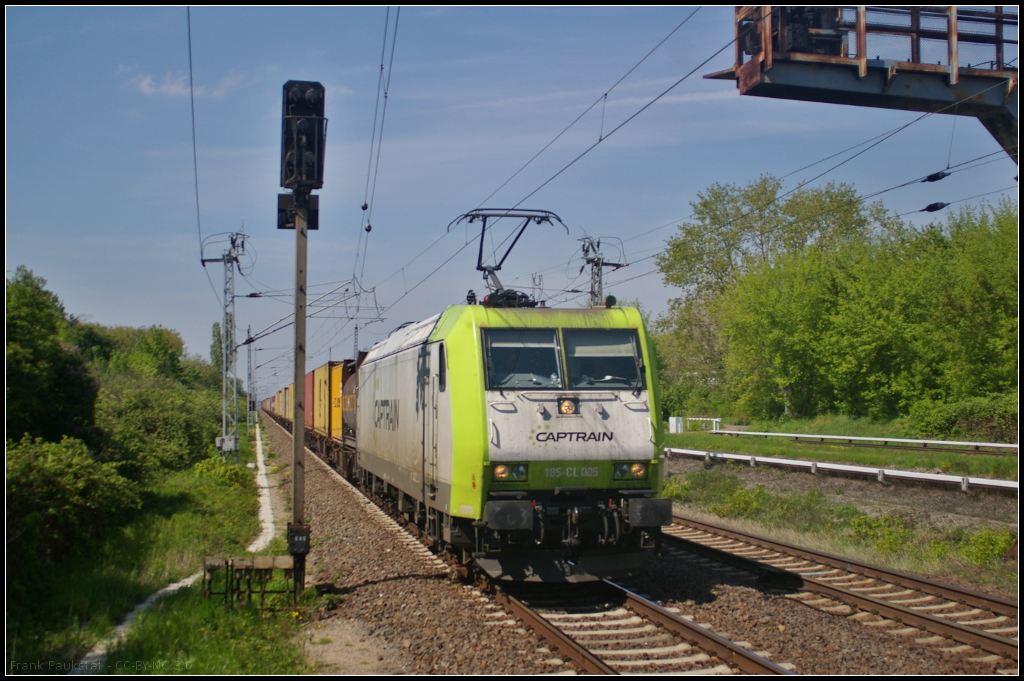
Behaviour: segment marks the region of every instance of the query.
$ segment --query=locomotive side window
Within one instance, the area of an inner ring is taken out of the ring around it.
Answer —
[[[438,382],[439,386],[438,388],[439,392],[445,392],[446,388],[446,377],[447,373],[446,366],[446,354],[445,345],[443,342],[439,344]]]
[[[487,385],[489,389],[531,389],[562,388],[563,384],[559,359],[558,336],[556,330],[494,329],[484,329],[485,360],[487,371]]]
[[[630,329],[564,329],[568,367],[569,385],[573,388],[628,388],[641,389],[645,387],[642,356],[639,350],[639,341],[637,331]]]

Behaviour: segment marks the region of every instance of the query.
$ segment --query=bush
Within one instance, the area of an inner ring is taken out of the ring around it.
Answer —
[[[42,557],[58,551],[69,552],[77,542],[93,538],[118,525],[129,511],[137,510],[141,505],[138,487],[120,475],[115,464],[98,462],[92,459],[85,443],[67,437],[57,444],[25,437],[19,443],[7,442],[7,492],[9,533],[19,537],[19,547],[35,547]]]
[[[193,469],[195,476],[209,478],[214,482],[226,486],[236,485],[245,488],[254,488],[254,474],[248,467],[223,462],[219,457],[212,457],[196,464]]]
[[[850,523],[854,539],[860,543],[873,545],[883,554],[894,555],[903,552],[914,538],[914,529],[909,523],[905,524],[903,519],[886,514],[878,518],[870,518],[866,516],[859,516],[852,519]]]
[[[986,527],[969,537],[959,548],[959,553],[970,561],[979,565],[991,565],[999,562],[1005,558],[1017,537],[1006,527],[996,531]]]
[[[972,441],[1017,443],[1018,413],[1017,391],[1005,393],[967,399],[956,402],[948,403],[925,400],[914,404],[905,423],[905,431],[912,437],[967,440]]]
[[[113,391],[103,388],[97,407],[97,421],[108,435],[108,445],[103,454],[104,460],[117,461],[123,475],[142,481],[155,472],[184,469],[209,456],[219,426],[220,396],[208,391],[192,391],[169,381],[154,381],[152,386],[144,388],[126,388]]]

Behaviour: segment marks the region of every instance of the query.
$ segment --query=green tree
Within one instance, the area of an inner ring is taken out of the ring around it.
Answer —
[[[835,306],[835,284],[830,261],[818,249],[808,248],[803,252],[778,256],[773,263],[762,263],[753,267],[728,288],[717,304],[727,351],[725,357],[729,389],[742,411],[761,418],[778,416],[805,417],[832,407],[832,396],[820,348],[821,339],[830,334],[832,310]]]
[[[923,230],[871,242],[851,252],[839,283],[842,288],[823,358],[829,364],[839,410],[851,414],[866,414],[882,419],[908,413],[921,399],[942,403],[1004,393],[1017,386],[1017,207],[1004,203],[992,209],[966,209],[950,217],[946,225],[931,225]]]
[[[783,181],[766,174],[746,187],[715,184],[698,195],[698,200],[691,203],[694,219],[680,226],[678,235],[669,239],[666,250],[655,260],[667,284],[681,287],[684,297],[704,298],[719,295],[751,266],[772,262],[781,254],[798,252],[813,243],[824,249],[833,250],[868,233],[872,225],[886,229],[894,229],[899,225],[886,217],[880,205],[864,209],[852,186],[829,184],[821,188],[798,189],[785,196],[780,195]]]
[[[881,204],[864,208],[852,186],[829,184],[822,188],[798,189],[783,196],[781,180],[765,175],[745,187],[717,184],[698,194],[698,200],[692,203],[693,219],[681,226],[657,261],[667,283],[680,287],[682,296],[671,302],[669,312],[658,320],[658,343],[664,368],[662,379],[666,403],[672,411],[732,410],[738,388],[745,396],[741,408],[761,412],[804,411],[820,397],[797,397],[799,380],[778,365],[780,357],[768,348],[799,347],[786,337],[783,317],[777,317],[772,339],[751,335],[762,327],[741,321],[749,316],[744,307],[756,299],[754,283],[740,284],[749,274],[766,286],[801,286],[770,276],[778,259],[797,256],[811,247],[829,258],[872,234],[899,232],[899,222],[887,217]],[[760,366],[738,384],[740,367],[753,371],[752,360],[758,356],[766,362],[770,357],[774,367]],[[725,334],[722,314],[731,309],[730,330]],[[740,296],[731,307],[721,307],[728,296]],[[734,353],[746,348],[743,361]]]
[[[212,340],[210,348],[210,352],[211,364],[220,371],[223,366],[223,339],[221,326],[218,322],[214,322],[212,329]]]
[[[18,441],[25,434],[58,443],[64,435],[93,441],[95,435],[93,427],[96,386],[87,371],[83,360],[74,347],[61,341],[69,321],[57,296],[44,288],[46,282],[22,266],[17,269],[13,278],[6,281],[6,361],[7,437]]]

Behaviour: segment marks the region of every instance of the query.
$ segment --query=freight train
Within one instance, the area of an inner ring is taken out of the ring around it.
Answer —
[[[653,346],[637,309],[610,305],[582,310],[510,305],[521,294],[505,291],[476,305],[475,296],[426,320],[402,326],[357,359],[327,364],[306,375],[306,430],[311,449],[374,495],[386,498],[438,548],[500,580],[580,582],[635,572],[660,541],[661,526],[671,523],[671,500],[656,498],[662,487],[661,419]],[[294,412],[292,385],[263,402],[264,410],[289,424]]]

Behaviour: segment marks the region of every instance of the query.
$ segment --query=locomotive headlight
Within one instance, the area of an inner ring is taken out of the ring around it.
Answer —
[[[613,467],[614,473],[614,477],[621,480],[640,479],[646,479],[648,471],[647,464],[642,462],[616,462]]]
[[[577,402],[570,398],[564,398],[559,400],[558,409],[560,415],[573,415],[577,413]]]
[[[525,481],[528,477],[528,466],[525,464],[498,464],[494,466],[492,475],[494,480],[503,481]]]

